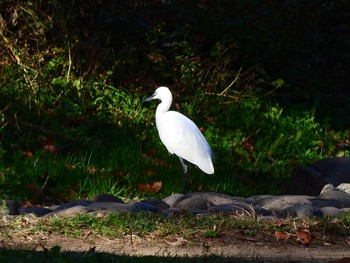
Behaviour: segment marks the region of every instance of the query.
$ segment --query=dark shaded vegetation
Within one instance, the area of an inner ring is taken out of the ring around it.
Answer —
[[[0,249],[0,259],[6,260],[2,262],[18,262],[18,257],[26,261],[24,262],[43,262],[41,261],[50,262],[89,262],[127,262],[172,262],[175,260],[182,263],[209,262],[213,262],[219,260],[222,262],[232,262],[232,261],[241,263],[248,262],[263,262],[259,259],[247,260],[235,257],[213,256],[205,256],[193,258],[176,256],[170,258],[168,255],[152,256],[137,256],[115,255],[107,253],[83,252],[61,252],[59,247],[55,247],[51,249],[43,252],[28,250]],[[17,257],[13,257],[15,253]]]
[[[191,191],[207,190],[239,195],[279,192],[280,185],[296,164],[303,164],[325,157],[349,154],[348,143],[350,117],[349,80],[350,31],[349,27],[350,5],[347,1],[93,1],[5,1],[0,2],[0,50],[1,54],[0,93],[1,149],[0,173],[1,195],[47,201],[86,197],[103,191],[127,197],[144,195],[138,191],[138,184],[163,181],[162,196],[181,189],[181,171],[177,158],[168,157],[165,148],[160,144],[154,125],[154,106],[141,107],[140,100],[160,85],[170,86],[174,94],[174,108],[188,115],[202,128],[215,153],[216,176],[208,177],[191,166]]]

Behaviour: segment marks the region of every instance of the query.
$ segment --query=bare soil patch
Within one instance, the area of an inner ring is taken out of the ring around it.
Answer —
[[[87,252],[108,253],[114,255],[147,256],[172,257],[191,257],[216,256],[233,258],[238,259],[245,259],[279,261],[302,261],[329,262],[342,259],[342,263],[350,262],[350,247],[347,241],[342,238],[332,237],[327,244],[322,240],[316,240],[308,246],[305,246],[292,239],[286,240],[278,240],[272,236],[251,238],[239,237],[233,233],[228,233],[215,238],[186,240],[179,236],[175,236],[168,239],[161,239],[150,235],[146,235],[142,237],[135,235],[128,235],[118,238],[110,238],[87,231],[81,236],[76,238],[59,235],[53,233],[29,234],[24,235],[17,233],[12,233],[8,232],[6,236],[1,235],[1,247],[7,249],[15,249],[35,251],[49,251],[58,246],[62,252],[72,252],[89,253]]]

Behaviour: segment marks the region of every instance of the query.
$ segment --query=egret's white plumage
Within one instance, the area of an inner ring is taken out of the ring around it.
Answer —
[[[167,87],[159,87],[152,96],[145,99],[144,102],[154,99],[157,99],[161,101],[156,110],[156,124],[159,134],[160,139],[170,153],[175,154],[179,157],[185,173],[185,181],[187,174],[187,168],[182,159],[186,160],[196,165],[204,172],[208,174],[214,174],[214,168],[212,162],[212,154],[210,146],[194,122],[187,117],[180,113],[175,111],[169,111],[172,101],[172,95],[170,91]]]

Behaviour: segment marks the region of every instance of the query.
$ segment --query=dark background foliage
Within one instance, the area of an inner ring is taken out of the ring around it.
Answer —
[[[90,161],[96,166],[112,166],[99,160],[99,149],[104,156],[113,147],[116,153],[109,157],[118,159],[109,172],[102,172],[102,168],[97,169],[100,178],[109,177],[127,190],[150,177],[138,175],[150,164],[138,157],[151,150],[151,158],[162,149],[162,145],[152,146],[157,139],[151,112],[140,107],[139,99],[152,92],[158,85],[168,85],[174,92],[174,108],[186,112],[205,132],[216,153],[218,173],[230,174],[229,178],[219,182],[213,190],[222,190],[218,185],[236,184],[239,177],[249,181],[250,189],[237,190],[237,194],[257,192],[263,182],[276,185],[276,178],[286,177],[296,163],[305,163],[319,158],[339,154],[335,146],[339,141],[346,142],[350,120],[349,107],[350,9],[350,1],[237,1],[155,1],[99,1],[68,1],[48,0],[28,1],[2,0],[0,4],[1,59],[0,90],[1,130],[2,184],[9,185],[11,176],[18,176],[16,191],[21,191],[25,183],[39,184],[42,189],[48,184],[56,188],[65,172],[62,167],[53,175],[46,171],[33,171],[24,179],[23,165],[33,166],[33,162],[23,158],[23,153],[32,154],[42,160],[50,159],[56,165],[55,158],[63,158],[63,163],[83,163],[83,168],[91,168]],[[81,174],[87,173],[79,169],[76,180],[68,186],[75,190],[86,182],[95,183],[90,175],[82,179]],[[93,147],[92,161],[86,157]],[[208,189],[200,182],[196,189]],[[228,192],[233,192],[234,186],[223,189]],[[55,156],[47,157],[48,148]],[[121,159],[118,153],[123,152],[125,156]]]

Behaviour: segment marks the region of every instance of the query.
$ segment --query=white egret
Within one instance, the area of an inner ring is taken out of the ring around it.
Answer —
[[[160,87],[156,89],[156,92],[142,101],[145,102],[153,99],[157,99],[161,101],[156,110],[156,124],[160,139],[170,153],[178,156],[182,165],[184,174],[183,191],[187,181],[187,166],[184,161],[185,160],[196,165],[204,172],[208,174],[214,174],[214,168],[212,162],[212,152],[208,143],[199,129],[194,122],[187,117],[180,113],[175,111],[169,111],[172,101],[172,95],[170,91],[167,87]]]

